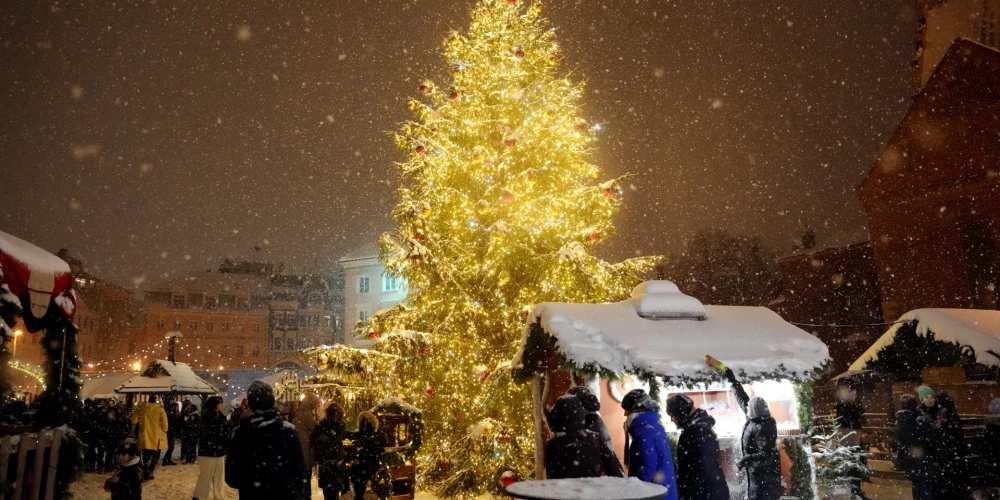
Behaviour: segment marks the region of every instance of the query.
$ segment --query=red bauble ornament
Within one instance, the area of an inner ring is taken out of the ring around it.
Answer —
[[[508,0],[508,5],[510,5],[512,6],[516,4],[517,0]]]
[[[424,346],[421,351],[421,354],[425,356],[430,354],[430,347],[428,346]]]
[[[421,84],[419,87],[419,91],[426,94],[427,93],[430,91],[430,86],[426,84]]]
[[[482,12],[482,15],[487,16],[489,15],[489,10],[484,8],[481,12]]]
[[[378,334],[376,330],[374,329],[370,329],[368,333],[368,338],[373,340],[377,338]]]
[[[520,60],[524,58],[525,56],[525,52],[521,49],[517,49],[514,54],[516,59]]]
[[[521,313],[523,318],[526,319],[530,316],[531,312],[531,308],[530,306],[526,306],[522,309],[522,313]]]
[[[453,90],[449,95],[449,99],[453,101],[457,101],[459,97],[459,93],[458,92]]]
[[[429,387],[425,389],[425,392],[428,397],[432,397],[435,395],[435,391],[431,388],[429,388]]]
[[[505,203],[510,203],[514,201],[515,197],[514,193],[507,189],[503,189],[501,196],[501,201]]]
[[[418,230],[414,238],[418,241],[423,241],[426,239],[426,235],[424,234],[422,230]]]
[[[425,146],[423,145],[417,145],[415,149],[416,153],[420,154],[424,154],[426,150]]]
[[[613,198],[615,193],[614,189],[610,188],[604,188],[603,191],[604,196],[608,197],[609,198]]]
[[[503,473],[500,477],[499,481],[502,487],[505,488],[516,482],[516,474],[509,470]]]
[[[504,141],[504,143],[508,149],[513,149],[515,148],[517,144],[517,140],[513,138],[509,138]]]
[[[600,239],[600,233],[596,232],[592,232],[588,234],[588,239],[592,242],[597,243]]]
[[[583,127],[582,124],[578,124],[580,123],[574,125],[574,131],[579,133],[583,131]]]
[[[479,373],[478,377],[480,381],[481,382],[485,381],[489,376],[490,374],[489,370],[483,370],[483,371]]]
[[[497,437],[496,441],[498,445],[505,445],[509,444],[511,441],[510,437],[504,436],[499,436],[501,437]]]
[[[431,131],[436,134],[437,133],[439,132],[439,128],[436,126],[432,128]]]

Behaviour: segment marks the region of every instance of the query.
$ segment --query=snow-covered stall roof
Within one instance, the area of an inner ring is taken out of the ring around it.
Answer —
[[[977,362],[987,365],[1000,366],[1000,311],[992,310],[958,309],[942,309],[928,308],[909,311],[902,316],[866,351],[850,366],[848,370],[864,370],[868,363],[876,359],[880,350],[893,342],[899,329],[905,324],[916,321],[917,334],[923,336],[930,330],[937,340],[953,342],[974,347]]]
[[[104,399],[116,397],[115,390],[135,375],[128,373],[115,373],[100,376],[84,380],[79,397],[84,398]]]
[[[145,393],[213,394],[219,392],[216,388],[195,374],[187,363],[177,363],[166,360],[156,360],[140,375],[132,377],[115,390],[116,393]]]
[[[705,355],[709,354],[721,360],[743,377],[761,379],[785,378],[799,380],[810,378],[829,361],[827,346],[814,336],[788,323],[771,310],[761,307],[719,306],[703,306],[695,299],[680,293],[672,283],[664,281],[649,281],[638,286],[630,299],[617,303],[603,304],[542,303],[534,309],[511,366],[526,369],[525,364],[537,362],[531,359],[529,340],[537,326],[555,341],[555,347],[568,363],[581,369],[622,373],[648,372],[682,382],[716,379],[718,374],[706,367]]]

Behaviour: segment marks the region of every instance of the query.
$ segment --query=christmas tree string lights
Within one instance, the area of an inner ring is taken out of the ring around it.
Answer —
[[[340,368],[368,363],[381,367],[377,378],[389,395],[399,396],[423,411],[425,429],[419,467],[424,483],[446,497],[468,498],[502,488],[502,482],[528,478],[534,469],[532,408],[529,385],[512,384],[511,360],[525,327],[525,312],[546,301],[591,303],[623,300],[655,263],[657,258],[635,258],[613,265],[593,256],[593,247],[614,234],[613,217],[621,202],[621,179],[602,179],[601,170],[588,161],[595,144],[595,129],[579,116],[583,85],[556,74],[562,53],[538,2],[510,0],[478,0],[467,34],[451,33],[443,51],[450,68],[450,81],[442,84],[423,79],[408,106],[416,117],[402,125],[393,138],[407,158],[396,165],[401,177],[397,205],[391,214],[399,227],[380,239],[380,257],[390,275],[406,280],[409,294],[402,304],[361,324],[354,333],[360,339],[375,339],[373,350],[390,357],[341,349],[311,350],[307,357],[324,366]]]

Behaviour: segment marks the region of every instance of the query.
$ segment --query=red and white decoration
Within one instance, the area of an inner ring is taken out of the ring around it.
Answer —
[[[69,265],[58,257],[32,244],[21,239],[0,231],[0,267],[3,271],[1,284],[19,299],[24,311],[23,317],[26,328],[32,332],[39,330],[42,326],[40,322],[47,312],[50,302],[54,300],[57,305],[67,317],[72,318],[75,312],[76,302],[76,295],[73,289],[73,278]]]

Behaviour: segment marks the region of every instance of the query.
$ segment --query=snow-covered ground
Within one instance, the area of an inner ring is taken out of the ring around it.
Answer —
[[[199,469],[198,465],[178,465],[166,467],[157,467],[154,473],[155,479],[144,484],[143,495],[143,500],[191,500]],[[107,500],[111,495],[103,490],[104,482],[111,474],[85,474],[81,480],[71,486],[71,490],[75,500]],[[312,487],[314,500],[323,500],[323,495],[314,477]],[[225,486],[225,500],[238,500],[238,492]],[[420,491],[416,496],[416,500],[437,500],[436,496]],[[341,496],[341,500],[353,500],[353,492]],[[366,500],[376,498],[370,492],[365,495]]]

